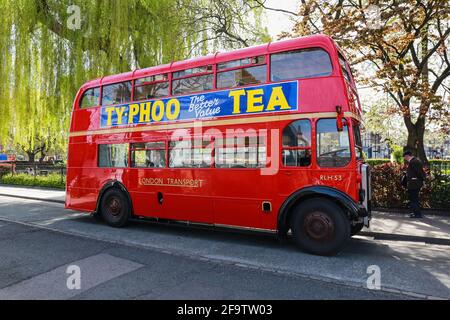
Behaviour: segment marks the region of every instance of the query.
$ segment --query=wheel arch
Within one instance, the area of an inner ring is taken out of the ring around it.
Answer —
[[[97,198],[96,207],[95,211],[93,213],[98,215],[99,213],[101,201],[103,196],[106,191],[112,188],[116,188],[122,191],[126,196],[130,205],[131,214],[132,216],[134,211],[133,209],[133,205],[130,194],[129,193],[126,187],[120,181],[116,180],[108,180],[103,186],[100,190],[100,191]]]
[[[278,236],[284,237],[291,226],[289,224],[294,208],[301,203],[307,200],[315,198],[324,198],[331,201],[339,206],[350,220],[357,219],[358,217],[359,208],[353,199],[343,192],[334,188],[326,186],[310,186],[298,190],[293,193],[284,201],[279,210],[277,225]]]

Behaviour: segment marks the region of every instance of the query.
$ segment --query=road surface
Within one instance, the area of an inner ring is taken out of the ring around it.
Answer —
[[[344,251],[336,257],[324,257],[309,255],[298,250],[291,241],[280,245],[272,236],[257,234],[245,234],[181,226],[134,223],[123,229],[111,228],[85,214],[63,209],[63,204],[0,196],[0,299],[173,299],[401,299],[450,298],[450,247],[420,243],[385,241],[378,241],[365,237],[357,237],[351,240]],[[367,288],[368,278],[373,274],[374,266],[380,270],[380,290]],[[68,283],[75,267],[80,269],[80,288],[68,288]]]

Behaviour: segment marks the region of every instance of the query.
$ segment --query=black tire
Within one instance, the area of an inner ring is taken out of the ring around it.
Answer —
[[[122,191],[116,188],[109,188],[103,195],[100,204],[100,212],[103,219],[107,224],[113,227],[122,227],[126,225],[130,216],[131,211],[131,207],[127,197]]]
[[[311,199],[301,203],[296,207],[291,220],[291,227],[294,239],[298,246],[307,252],[319,255],[335,255],[341,250],[350,237],[350,221],[339,206],[332,202],[326,199]]]
[[[350,231],[351,236],[353,236],[357,234],[361,231],[364,226],[364,224],[362,223],[357,223],[359,224],[351,225],[351,233]]]

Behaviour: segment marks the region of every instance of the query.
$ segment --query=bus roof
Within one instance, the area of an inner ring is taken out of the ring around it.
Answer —
[[[89,88],[133,79],[147,76],[154,75],[182,70],[206,65],[219,63],[242,58],[255,56],[282,51],[291,50],[302,48],[315,47],[321,47],[326,49],[330,52],[336,48],[334,42],[329,36],[323,35],[314,35],[272,42],[266,44],[224,52],[220,52],[211,55],[193,58],[161,65],[136,70],[114,75],[107,76],[86,82],[81,89],[83,90]]]

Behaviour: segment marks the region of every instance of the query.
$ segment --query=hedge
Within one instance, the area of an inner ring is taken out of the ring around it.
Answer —
[[[371,166],[371,167],[382,164],[389,163],[390,163],[390,159],[379,159],[374,158],[370,159],[366,159],[365,162]]]
[[[375,165],[372,169],[372,198],[374,207],[399,208],[404,208],[408,206],[408,199],[406,190],[401,184],[401,179],[406,166],[390,163]],[[440,170],[432,170],[427,176],[426,180],[420,194],[421,202],[422,207],[426,208],[441,209],[448,210],[450,207],[450,175],[445,174]]]
[[[60,174],[49,174],[45,176],[36,175],[36,176],[25,174],[13,174],[15,175],[10,174],[3,175],[0,179],[0,183],[12,185],[31,186],[45,187],[61,189],[65,189],[65,176],[61,176]]]

